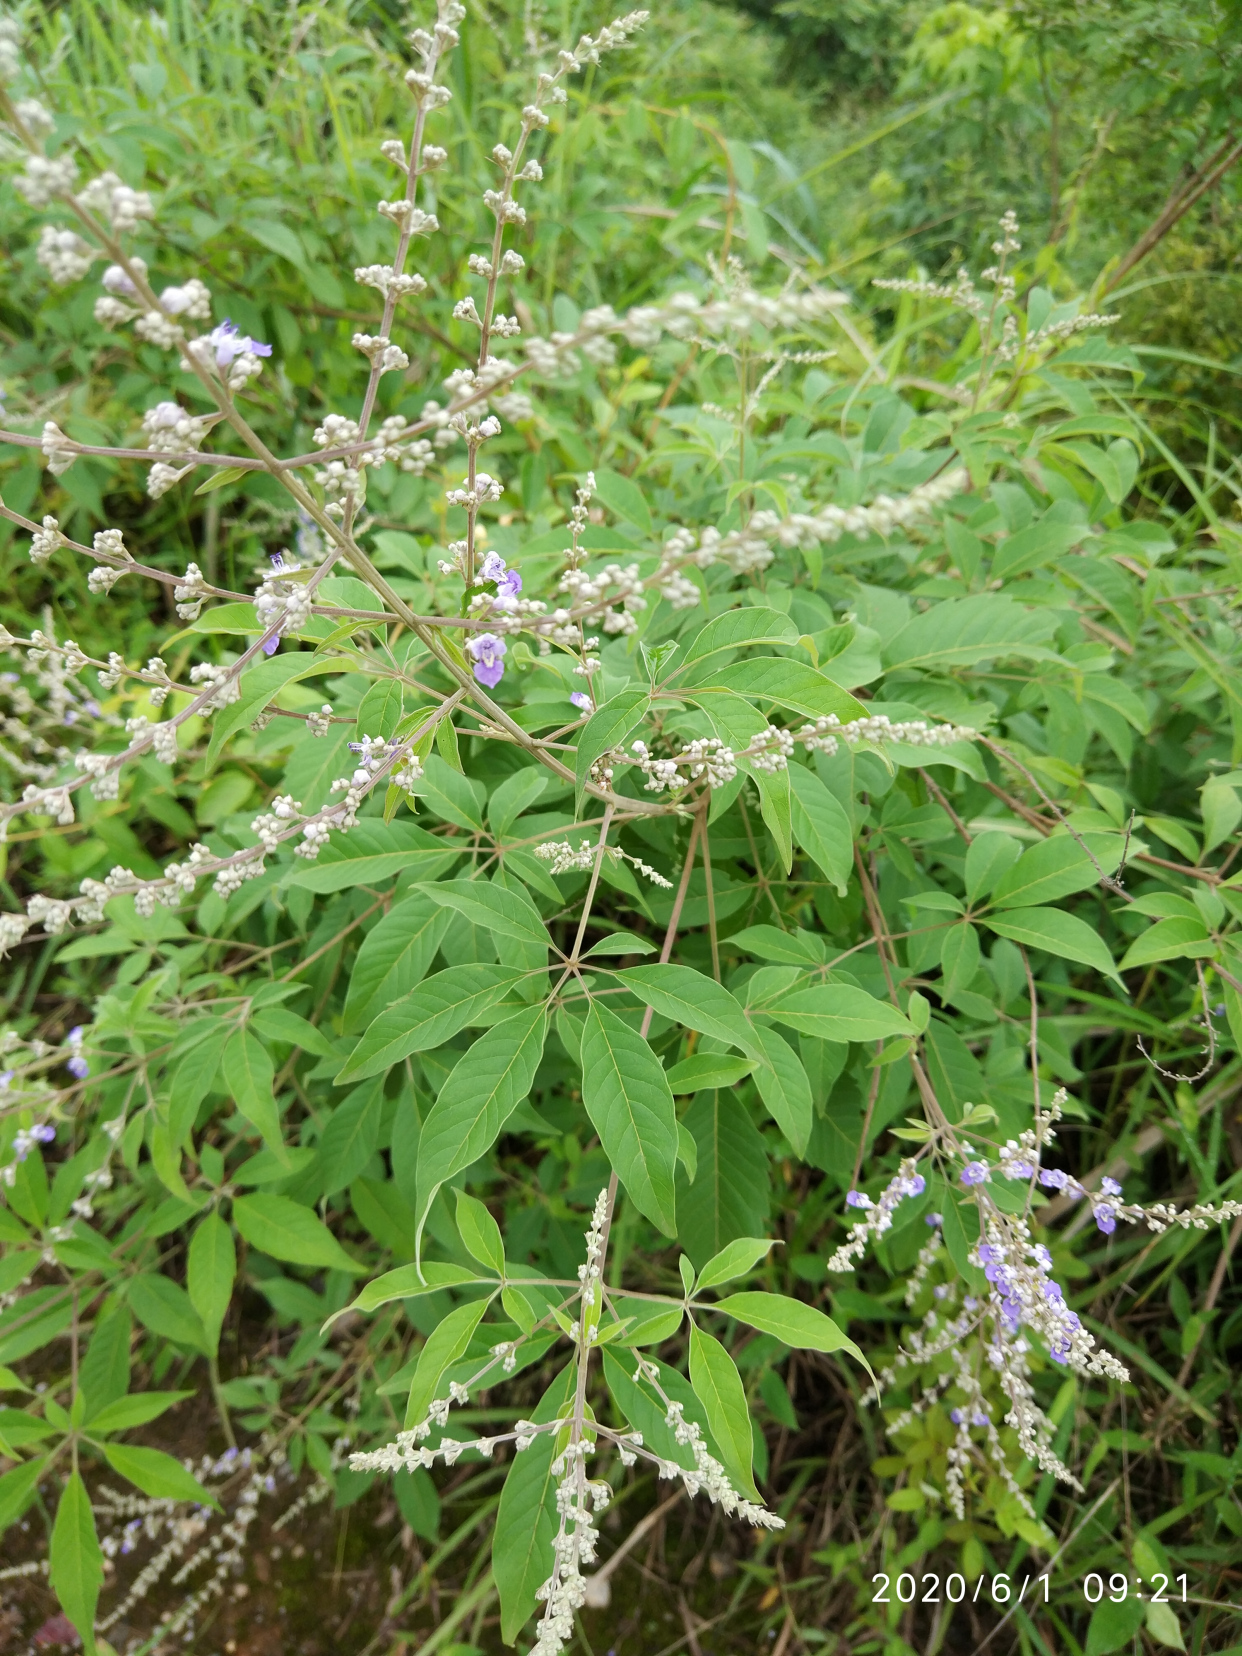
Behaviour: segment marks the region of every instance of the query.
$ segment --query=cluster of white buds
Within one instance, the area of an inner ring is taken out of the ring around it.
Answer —
[[[654,884],[665,889],[672,889],[672,882],[641,859],[615,846],[600,847],[583,838],[576,849],[567,841],[546,842],[535,848],[536,857],[551,864],[550,872],[554,875],[591,870],[597,855],[616,863],[627,863],[636,869]],[[610,767],[605,773],[607,780],[604,785],[610,783],[612,773]],[[602,776],[596,777],[593,769],[593,780],[602,781]]]
[[[795,742],[792,734],[777,727],[771,726],[753,738],[746,755],[754,770],[773,774],[787,768],[789,756],[794,752]]]
[[[302,577],[301,565],[285,565],[282,555],[272,555],[272,570],[265,573],[254,599],[257,621],[267,636],[263,646],[266,654],[274,654],[281,637],[298,633],[310,619],[312,612],[312,596]]]
[[[429,235],[439,230],[439,221],[435,214],[426,212],[407,199],[403,197],[393,201],[380,200],[376,208],[380,214],[392,220],[405,235]]]
[[[424,277],[416,273],[398,273],[389,265],[374,264],[369,266],[357,267],[354,272],[355,281],[376,289],[386,298],[392,296],[399,300],[404,297],[420,295],[428,290],[428,284]]]
[[[401,348],[393,344],[387,335],[374,336],[360,332],[352,336],[352,344],[365,355],[380,375],[392,371],[404,371],[409,365],[409,358]]]
[[[482,503],[493,503],[499,500],[504,492],[504,485],[486,472],[477,472],[472,486],[469,479],[463,480],[463,486],[446,491],[446,499],[450,505],[460,506],[470,511],[476,510]]]
[[[41,438],[41,448],[48,470],[55,476],[60,476],[70,467],[77,456],[77,446],[59,427],[55,422],[49,420],[44,423]]]
[[[905,1159],[876,1202],[859,1190],[849,1190],[846,1199],[847,1206],[862,1212],[866,1216],[861,1224],[854,1227],[849,1241],[840,1247],[828,1261],[826,1269],[831,1272],[852,1270],[855,1260],[862,1257],[868,1245],[891,1228],[894,1213],[902,1200],[920,1196],[926,1187],[925,1177],[918,1172],[914,1159]]]
[[[51,158],[35,154],[27,158],[24,173],[13,179],[14,187],[33,209],[45,208],[58,196],[66,196],[72,192],[77,177],[78,167],[73,155],[63,154]]]
[[[107,215],[113,231],[119,234],[135,230],[141,220],[153,220],[154,214],[152,200],[148,192],[135,190],[123,182],[117,174],[109,170],[104,172],[84,187],[78,198],[82,205],[92,211]]]
[[[60,530],[58,520],[49,514],[43,517],[41,527],[33,533],[29,556],[31,562],[37,565],[45,565],[55,550],[65,544],[65,537]]]
[[[324,702],[318,712],[313,711],[307,714],[306,719],[308,733],[310,737],[321,738],[325,737],[329,734],[332,718],[332,705]]]
[[[190,669],[189,680],[197,686],[214,687],[214,691],[198,710],[205,716],[240,700],[242,693],[239,674],[234,663],[198,663]]]
[[[206,432],[214,422],[214,416],[197,416],[189,414],[176,402],[165,399],[143,414],[142,425],[148,448],[156,452],[177,456],[186,455],[199,448]]]
[[[396,463],[403,472],[419,476],[424,475],[435,454],[433,444],[424,438],[411,436],[408,431],[408,421],[404,415],[398,414],[385,418],[378,428],[373,447],[369,453],[369,463],[375,465],[388,461]]]
[[[889,742],[901,742],[911,745],[931,748],[947,746],[958,741],[976,741],[980,733],[972,727],[947,724],[934,725],[922,720],[893,721],[884,715],[874,715],[842,724],[836,715],[828,715],[802,726],[796,736],[808,749],[822,751],[829,755],[835,754],[841,742],[852,747],[864,742],[879,745]]]
[[[202,604],[210,594],[210,588],[196,563],[190,561],[180,582],[174,588],[174,597],[179,618],[190,623],[198,618]]]
[[[37,263],[46,268],[53,283],[57,285],[67,285],[81,279],[87,274],[98,255],[73,230],[43,225],[36,254]]]
[[[895,530],[907,530],[928,525],[936,509],[964,490],[968,484],[968,475],[963,467],[951,467],[902,497],[878,496],[870,505],[845,507],[830,504],[813,513],[793,513],[783,519],[770,512],[756,513],[751,524],[752,530],[770,536],[785,547],[808,550],[818,545],[836,543],[844,534],[889,536]]]

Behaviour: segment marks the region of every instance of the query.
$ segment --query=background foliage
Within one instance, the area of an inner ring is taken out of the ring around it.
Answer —
[[[492,445],[507,491],[483,523],[534,594],[556,574],[577,486],[596,473],[589,552],[641,560],[675,523],[734,525],[757,509],[908,494],[952,449],[971,481],[928,529],[785,550],[762,572],[707,571],[699,610],[647,609],[641,641],[689,644],[709,616],[749,608],[785,618],[767,655],[816,664],[878,711],[981,729],[1011,758],[977,746],[796,757],[784,816],[760,773],[711,822],[709,879],[692,872],[675,958],[726,983],[806,1073],[812,1113],[777,1108],[753,1078],[677,1095],[689,1152],[676,1173],[677,1245],[626,1204],[611,1235],[613,1282],[680,1298],[679,1249],[697,1266],[738,1236],[779,1238],[754,1284],[827,1310],[880,1370],[932,1302],[905,1294],[931,1207],[955,1204],[951,1164],[855,1279],[827,1274],[853,1181],[876,1196],[911,1147],[891,1135],[920,1110],[906,1039],[838,1041],[762,1019],[800,970],[900,1005],[943,1107],[981,1145],[1029,1126],[1032,962],[1041,1087],[1071,1090],[1058,1161],[1079,1176],[1124,1175],[1128,1200],[1221,1201],[1238,1188],[1239,898],[1230,883],[1242,805],[1234,444],[1236,176],[1227,171],[1114,286],[1111,278],[1172,198],[1232,153],[1238,32],[1235,7],[780,6],[758,19],[684,2],[575,85],[524,240],[517,309],[527,333],[573,329],[590,306],[626,308],[709,287],[722,250],[771,291],[793,266],[854,300],[790,345],[835,354],[779,373],[738,442],[737,411],[762,370],[672,338],[540,389],[537,411]],[[525,772],[460,726],[426,755],[428,788],[397,817],[433,864],[350,866],[351,847],[144,919],[118,897],[102,925],[28,937],[7,959],[5,1024],[22,1040],[2,1142],[48,1119],[57,1139],[20,1162],[4,1211],[0,1514],[34,1573],[4,1583],[33,1627],[54,1608],[40,1563],[78,1625],[101,1578],[109,1608],[132,1581],[124,1507],[104,1512],[106,1467],[155,1498],[202,1494],[139,1458],[155,1445],[185,1458],[224,1506],[250,1601],[234,1600],[217,1628],[252,1638],[257,1605],[317,1638],[326,1588],[288,1542],[295,1531],[377,1582],[335,1626],[334,1648],[385,1648],[400,1627],[493,1649],[525,1600],[487,1561],[503,1468],[472,1463],[382,1487],[343,1458],[392,1434],[423,1342],[470,1294],[446,1290],[322,1326],[376,1272],[412,1258],[418,1131],[467,1037],[362,1076],[354,1045],[384,1006],[435,968],[514,963],[485,927],[426,903],[419,881],[502,865],[567,948],[588,877],[551,877],[528,846],[575,823],[573,790],[509,791]],[[858,1367],[716,1319],[745,1385],[758,1485],[788,1527],[753,1544],[681,1504],[643,1535],[646,1601],[585,1610],[583,1638],[621,1649],[764,1638],[853,1649],[1078,1649],[1235,1647],[1238,1302],[1230,1287],[1236,1228],[1104,1234],[1055,1203],[1038,1215],[1075,1309],[1132,1372],[1125,1387],[1036,1364],[1035,1386],[1084,1499],[1021,1467],[1033,1521],[981,1462],[962,1519],[946,1505],[951,1398],[886,1438]],[[374,320],[348,273],[390,250],[373,202],[391,187],[376,136],[406,126],[404,15],[380,4],[271,8],[173,0],[151,12],[112,2],[43,8],[24,19],[58,131],[160,201],[153,267],[170,281],[196,269],[240,328],[275,346],[245,406],[257,432],[282,453],[306,452],[326,410],[357,411],[356,329]],[[6,842],[5,907],[126,867],[148,878],[198,840],[227,855],[275,793],[320,805],[352,739],[419,704],[376,705],[398,639],[364,631],[345,643],[357,660],[281,693],[288,713],[331,705],[342,721],[321,741],[284,717],[214,753],[208,724],[186,730],[177,768],[142,760],[114,803],[81,796],[78,823],[20,819]],[[157,396],[196,393],[163,352],[96,326],[96,281],[51,288],[34,255],[42,216],[4,189],[6,423],[36,433],[48,417],[83,444],[128,443]],[[472,12],[450,64],[432,303],[411,313],[410,374],[385,379],[382,413],[416,415],[475,346],[450,309],[485,234],[486,154],[527,94],[530,39],[572,40],[604,19],[572,9]],[[5,459],[3,502],[83,541],[110,524],[149,562],[249,592],[269,555],[308,531],[266,477],[148,498],[141,467],[86,457],[55,479],[29,449]],[[569,1278],[609,1163],[582,1108],[574,1007],[560,1007],[529,1094],[492,1151],[453,1176],[499,1220],[510,1262]],[[141,664],[163,646],[173,676],[239,648],[209,610],[188,630],[134,579],[99,600],[67,554],[39,567],[4,525],[3,620]],[[869,279],[977,272],[1009,206],[1023,223],[1014,313],[1030,331],[1077,305],[1122,315],[979,399],[980,329],[941,300],[869,288]],[[421,479],[384,465],[370,475],[368,547],[400,596],[432,609],[461,451]],[[875,1572],[1021,1576],[1053,1561],[1048,1606],[936,1612],[875,1603]],[[84,679],[83,699],[53,706],[18,653],[8,708],[54,747],[75,744],[66,711],[106,742],[146,695]],[[591,923],[661,944],[674,899],[614,869]],[[1189,1578],[1177,1620],[1083,1598],[1089,1572]],[[511,649],[507,704],[566,722],[571,684]],[[676,881],[691,848],[688,821],[631,822],[620,844]],[[969,853],[988,838],[1056,865],[1034,904]],[[712,1055],[712,1038],[657,1008],[651,1047],[668,1068]],[[56,1463],[36,1496],[34,1459],[74,1435],[76,1388],[109,1450]],[[434,1261],[476,1270],[455,1203],[439,1198],[427,1223]],[[119,1626],[139,1649],[201,1578],[132,1604]],[[635,639],[605,647],[602,690],[647,683]],[[632,1484],[611,1547],[664,1498],[650,1474]],[[72,1215],[122,1116],[112,1187]],[[63,1067],[71,1028],[87,1026],[92,1075],[80,1084]],[[269,1228],[283,1201],[320,1224],[291,1244]],[[510,1391],[534,1412],[556,1366],[521,1371]],[[429,939],[389,966],[383,940],[418,919]],[[89,1498],[117,1556],[70,1571],[89,1552]],[[1063,918],[1013,939],[1005,912],[1033,907]],[[704,733],[676,703],[653,726],[664,739]],[[950,1236],[941,1279],[978,1283]],[[1076,834],[1110,872],[1125,858],[1124,895],[1101,883]],[[984,605],[970,639],[953,630],[963,597]],[[685,1329],[662,1348],[667,1373],[687,1366]],[[238,1473],[226,1433],[262,1458]],[[885,1393],[890,1424],[920,1385]],[[241,1546],[260,1534],[266,1581]],[[285,1124],[258,1135],[274,1096]]]

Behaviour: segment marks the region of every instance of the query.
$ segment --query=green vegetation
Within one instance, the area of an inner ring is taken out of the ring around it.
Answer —
[[[1242,690],[1232,362],[1236,7],[801,3],[743,13],[693,3],[602,37],[606,14],[516,8],[412,18],[387,2],[258,9],[230,0],[78,1],[0,19],[6,407],[1,438],[4,1075],[0,1083],[0,1499],[7,1628],[96,1649],[389,1650],[777,1651],[1237,1651],[1239,1238],[1242,1233]]]

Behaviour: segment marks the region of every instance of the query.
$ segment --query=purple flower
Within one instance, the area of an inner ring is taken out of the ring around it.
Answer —
[[[1040,1172],[1039,1181],[1044,1188],[1064,1190],[1067,1180],[1067,1176],[1063,1170],[1057,1169],[1045,1169]]]
[[[862,1192],[855,1190],[850,1190],[846,1197],[846,1205],[853,1208],[866,1210],[872,1207],[871,1199]]]
[[[987,1164],[979,1161],[973,1161],[964,1168],[960,1175],[960,1182],[966,1186],[976,1186],[988,1180],[989,1174]]]
[[[924,1176],[916,1173],[907,1180],[904,1189],[904,1194],[910,1197],[918,1197],[923,1193],[926,1187],[926,1182]]]
[[[1036,1170],[1031,1164],[1024,1162],[1016,1162],[1010,1164],[1007,1170],[1009,1177],[1016,1179],[1030,1179]]]
[[[37,1125],[31,1129],[31,1136],[40,1143],[52,1143],[55,1138],[55,1129],[48,1123]]]
[[[1106,1176],[1101,1179],[1101,1187],[1105,1194],[1115,1197],[1120,1197],[1122,1193],[1122,1188],[1121,1184],[1111,1177]]]
[[[962,1424],[967,1418],[964,1410],[960,1408],[953,1408],[950,1413],[950,1420],[956,1425]]]
[[[466,647],[474,658],[473,670],[476,680],[486,687],[493,688],[499,683],[504,671],[503,660],[507,647],[503,639],[491,633],[482,633],[468,639]]]
[[[509,610],[514,609],[516,599],[522,588],[522,580],[517,571],[507,567],[501,555],[494,551],[488,551],[479,567],[479,581],[495,583],[496,589],[495,608]]]
[[[1094,1216],[1098,1228],[1102,1233],[1110,1235],[1116,1230],[1116,1221],[1114,1209],[1111,1204],[1104,1203],[1097,1206],[1094,1210]]]
[[[937,1212],[929,1214],[925,1216],[925,1223],[932,1228],[940,1228],[943,1223],[943,1215]]]
[[[207,336],[209,342],[215,349],[217,366],[222,369],[230,366],[237,357],[246,353],[256,356],[269,357],[272,352],[272,346],[240,334],[235,324],[226,319]]]
[[[67,1062],[67,1067],[74,1076],[79,1079],[85,1079],[89,1074],[89,1065],[86,1059],[80,1056],[73,1056]]]
[[[591,697],[588,693],[580,691],[571,692],[570,700],[573,705],[584,712],[593,710],[593,702]]]

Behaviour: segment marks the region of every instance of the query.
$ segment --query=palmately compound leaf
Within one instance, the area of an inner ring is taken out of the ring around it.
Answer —
[[[596,1001],[591,1001],[584,1024],[581,1045],[584,1105],[609,1159],[633,1204],[667,1235],[675,1235],[675,1170],[678,1151],[677,1125],[672,1096],[665,1073],[647,1042],[617,1015]]]
[[[456,1064],[422,1126],[417,1163],[418,1209],[417,1223],[420,1236],[431,1204],[439,1187],[492,1148],[506,1120],[528,1094],[542,1055],[547,1029],[546,1009],[542,1004],[518,1012],[482,1035]]]

